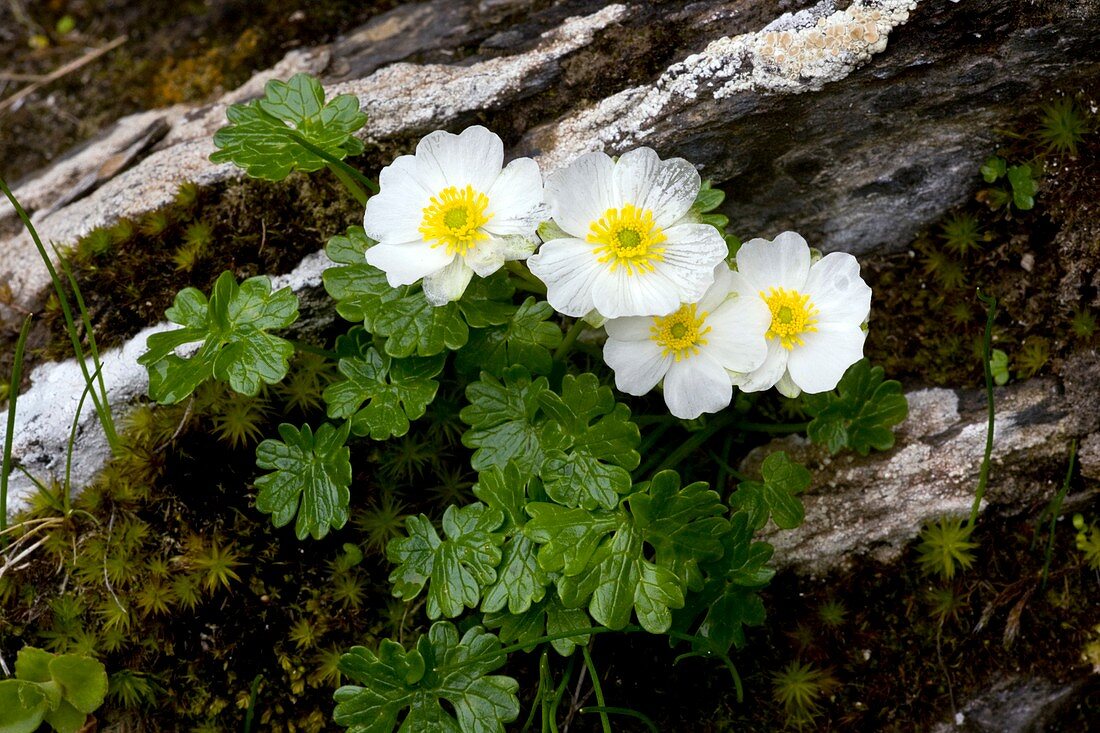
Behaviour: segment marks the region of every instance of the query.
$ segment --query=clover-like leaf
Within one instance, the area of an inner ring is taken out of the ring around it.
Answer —
[[[88,715],[100,707],[104,702],[108,686],[108,678],[104,665],[96,659],[75,654],[61,654],[49,662],[49,676],[61,686],[63,699],[72,705],[80,714],[80,723]]]
[[[1014,205],[1021,210],[1031,210],[1034,206],[1034,197],[1038,191],[1038,183],[1033,176],[1031,165],[1024,164],[1010,167],[1007,171],[1007,178],[1012,188]]]
[[[509,320],[499,325],[473,331],[468,343],[458,354],[456,365],[462,371],[484,370],[499,377],[510,366],[516,364],[524,366],[533,374],[549,374],[552,362],[551,351],[561,343],[562,333],[558,325],[548,320],[555,314],[549,303],[529,297],[518,308],[514,308]]]
[[[983,179],[988,183],[993,183],[998,179],[1004,176],[1007,171],[1007,166],[1004,158],[997,156],[992,156],[985,161],[980,169]]]
[[[250,278],[238,285],[232,273],[226,270],[215,282],[209,300],[196,288],[186,288],[178,293],[173,306],[166,311],[167,318],[183,328],[151,335],[147,341],[148,350],[138,360],[150,372],[150,397],[164,404],[177,403],[189,395],[200,384],[211,377],[227,381],[237,393],[256,396],[264,383],[273,385],[285,377],[294,348],[290,342],[266,332],[271,329],[285,328],[298,318],[298,299],[287,287],[272,293],[270,280],[262,276]],[[195,354],[185,359],[173,353],[179,346],[196,341],[202,342]]]
[[[478,472],[493,466],[504,466],[512,459],[526,475],[531,475],[542,465],[543,449],[541,440],[542,426],[534,421],[540,409],[540,396],[548,390],[548,381],[544,376],[532,381],[530,374],[522,367],[517,366],[507,369],[500,380],[488,373],[482,373],[479,381],[471,383],[465,391],[470,404],[461,410],[460,418],[472,427],[461,436],[464,446],[476,449],[471,459],[472,465]]]
[[[277,527],[285,526],[297,515],[295,533],[299,540],[311,534],[316,540],[324,537],[330,528],[341,529],[349,518],[350,486],[352,474],[349,449],[345,446],[351,423],[346,423],[338,429],[325,422],[314,433],[308,424],[300,430],[289,424],[279,425],[281,440],[266,439],[256,449],[257,465],[261,468],[275,470],[256,479],[255,484],[260,489],[256,501],[257,510],[272,515],[272,524]]]
[[[272,80],[266,84],[264,98],[230,106],[226,113],[230,124],[218,130],[212,139],[219,150],[210,155],[212,163],[232,162],[253,177],[274,181],[282,180],[294,170],[306,172],[319,170],[329,163],[317,150],[339,160],[363,153],[364,144],[352,135],[366,123],[367,116],[360,111],[358,98],[349,94],[339,95],[326,102],[323,88],[317,79],[302,72],[288,81]]]
[[[440,539],[430,520],[425,515],[411,516],[406,520],[407,536],[393,539],[387,547],[387,559],[397,566],[390,575],[394,596],[408,600],[414,598],[427,586],[427,612],[430,619],[457,617],[466,608],[476,607],[481,598],[482,589],[497,580],[497,567],[501,561],[504,536],[497,531],[505,519],[502,512],[478,502],[467,506],[449,506],[443,515],[442,526],[444,538]]]
[[[375,440],[383,440],[408,433],[410,421],[420,418],[436,395],[439,383],[433,378],[442,370],[445,358],[441,355],[428,358],[395,359],[370,348],[361,358],[344,358],[339,361],[339,370],[347,379],[329,385],[324,391],[324,398],[328,406],[328,416],[332,418],[350,418],[352,433],[362,436],[368,435]]]
[[[770,516],[778,527],[791,530],[803,523],[804,509],[801,500],[796,496],[809,486],[811,474],[805,467],[791,461],[783,451],[769,454],[762,464],[762,481],[744,481],[738,484],[738,488],[730,498],[731,505],[747,514],[750,526],[755,530],[764,527]]]
[[[806,433],[816,443],[826,445],[833,454],[846,447],[866,456],[871,449],[886,450],[894,445],[893,426],[903,421],[908,416],[908,404],[899,382],[885,379],[882,367],[871,367],[869,361],[864,359],[851,366],[839,383],[837,391],[803,396],[805,410],[812,418]]]
[[[548,391],[540,394],[540,405],[551,419],[544,431],[543,440],[546,455],[539,471],[548,495],[558,503],[591,509],[599,506],[608,509],[615,507],[621,495],[630,491],[632,485],[629,471],[637,467],[641,459],[637,451],[640,438],[639,428],[630,420],[629,408],[616,402],[609,387],[601,386],[595,374],[585,373],[579,376],[565,375],[560,396]]]
[[[394,641],[383,640],[377,654],[363,647],[354,647],[340,658],[340,670],[359,685],[345,685],[335,692],[336,707],[332,718],[339,725],[348,727],[349,733],[389,733],[399,727],[402,732],[429,731],[444,733],[504,733],[504,724],[515,720],[519,715],[518,684],[512,677],[488,674],[504,664],[506,656],[500,653],[500,639],[478,627],[473,627],[460,638],[452,623],[439,621],[408,651]]]

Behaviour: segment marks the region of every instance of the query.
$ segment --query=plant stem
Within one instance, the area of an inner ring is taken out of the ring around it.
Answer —
[[[995,412],[992,371],[991,366],[991,334],[997,307],[997,299],[993,296],[986,296],[979,290],[977,294],[978,299],[987,307],[987,319],[983,339],[983,359],[988,409],[988,422],[986,440],[983,459],[980,470],[978,485],[967,525],[972,528],[976,522],[981,502],[987,486],[991,462],[994,434]]]
[[[731,426],[737,429],[750,432],[756,432],[772,434],[785,434],[805,432],[809,425],[809,422],[795,423],[780,423],[774,424],[768,423],[746,422],[739,422]]]
[[[536,277],[518,260],[510,260],[505,263],[506,269],[513,275],[515,275],[521,282],[525,284],[525,289],[531,292],[542,295],[546,295],[546,287],[544,283]]]
[[[357,184],[355,180],[341,168],[330,163],[327,167],[337,178],[360,204],[365,207],[369,197],[365,190]]]
[[[598,711],[601,721],[601,725],[604,733],[611,733],[611,729],[609,719],[605,710],[606,703],[599,678],[598,672],[594,665],[589,648],[589,644],[586,644],[581,647],[586,667],[588,668],[591,681],[597,700],[600,710]]]
[[[558,362],[563,362],[574,345],[581,332],[585,329],[587,325],[583,320],[578,318],[574,322],[567,331],[562,341],[553,354],[553,361]]]
[[[287,129],[287,134],[297,143],[307,150],[325,161],[330,165],[341,169],[348,175],[376,195],[379,191],[378,184],[344,161],[332,155],[310,142],[293,130]]]
[[[76,359],[86,383],[92,383],[92,378],[87,366],[69,301],[64,291],[63,284],[29,216],[20,204],[4,180],[0,177],[0,189],[12,204],[24,226],[28,231],[48,271],[61,307]],[[109,403],[105,394],[101,398],[93,388],[91,393],[92,399],[112,452],[117,454],[119,447],[119,439],[114,426]]]
[[[673,452],[667,456],[652,473],[656,473],[667,468],[674,468],[682,461],[701,446],[711,437],[720,430],[734,426],[736,417],[732,412],[721,414],[707,427],[693,434]]]
[[[9,400],[2,463],[0,467],[0,533],[7,528],[7,508],[8,478],[12,469],[12,462],[11,457],[14,434],[17,399],[22,378],[21,374],[26,340],[29,334],[32,316],[27,316],[21,329],[20,334],[16,342],[11,377],[9,384]]]
[[[1065,497],[1068,491],[1075,465],[1077,446],[1077,439],[1072,439],[1070,446],[1070,453],[1068,465],[1061,489],[1055,497],[1050,506],[1050,528],[1042,572],[1042,587],[1045,587],[1048,578],[1049,568],[1052,557],[1055,534],[1055,526]]]

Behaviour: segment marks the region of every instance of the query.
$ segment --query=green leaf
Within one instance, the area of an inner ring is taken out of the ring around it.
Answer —
[[[398,720],[407,709],[399,729],[407,733],[430,731],[434,733],[504,733],[504,724],[515,720],[519,715],[518,684],[512,677],[488,674],[504,664],[507,656],[500,654],[501,640],[479,627],[473,627],[460,638],[452,623],[441,621],[433,624],[427,635],[422,636],[410,652],[391,640],[383,640],[377,654],[363,647],[354,647],[340,659],[340,670],[359,685],[345,685],[334,693],[336,704],[333,719],[339,725],[348,727],[350,733],[388,733],[398,727]]]
[[[993,183],[1006,174],[1007,170],[1005,159],[998,156],[992,156],[985,161],[980,170],[984,180],[988,183]]]
[[[1014,205],[1021,210],[1031,210],[1034,206],[1034,197],[1038,191],[1038,183],[1033,177],[1033,171],[1029,165],[1024,164],[1008,168],[1007,177],[1012,189]]]
[[[719,495],[702,482],[693,483],[681,489],[679,475],[673,471],[662,471],[656,475],[645,490],[631,495],[627,500],[631,512],[646,540],[654,549],[657,564],[669,568],[690,588],[697,590],[704,583],[698,565],[723,556],[722,538],[729,532],[729,524],[724,516],[726,508]]]
[[[186,397],[201,383],[211,377],[227,381],[236,392],[248,395],[257,395],[263,384],[275,384],[285,377],[294,348],[290,342],[267,333],[269,329],[285,328],[298,318],[298,299],[287,287],[272,293],[270,280],[264,276],[250,278],[238,285],[232,273],[226,270],[216,281],[209,300],[197,289],[187,288],[177,294],[174,305],[166,311],[167,318],[183,328],[148,336],[148,350],[137,360],[150,371],[150,397],[164,404],[177,403]],[[176,348],[195,341],[202,342],[195,354],[185,359],[173,354]]]
[[[1007,353],[999,349],[992,349],[990,359],[990,367],[993,379],[996,384],[1001,386],[1006,385],[1010,378],[1009,363],[1009,359]]]
[[[628,493],[632,485],[629,471],[639,466],[640,458],[637,449],[640,439],[639,429],[630,419],[629,407],[616,403],[611,388],[599,385],[598,378],[591,372],[578,376],[564,375],[561,396],[549,391],[540,394],[540,405],[551,419],[544,429],[543,442],[547,452],[539,472],[548,495],[556,502],[569,506],[612,509],[617,505],[620,495]]]
[[[721,205],[725,198],[724,192],[717,188],[713,188],[710,179],[702,182],[700,190],[691,208],[701,214],[709,212]]]
[[[51,681],[50,663],[55,659],[55,655],[45,650],[29,646],[25,646],[18,652],[15,664],[15,676],[19,679],[35,682],[43,683]]]
[[[548,390],[548,381],[544,376],[533,381],[525,368],[516,366],[506,370],[500,380],[487,372],[482,372],[480,380],[467,385],[466,394],[470,404],[461,410],[460,418],[472,427],[461,436],[464,446],[476,449],[471,460],[474,470],[482,471],[493,466],[505,466],[511,459],[526,475],[531,475],[542,465],[543,453],[541,440],[542,426],[535,423],[535,417],[540,408],[540,396]]]
[[[337,159],[362,154],[365,145],[352,135],[365,124],[367,117],[359,109],[358,99],[352,94],[339,95],[325,103],[323,86],[313,77],[300,72],[287,82],[276,80],[268,81],[263,99],[232,105],[227,109],[228,125],[218,130],[213,139],[218,150],[209,157],[213,163],[231,162],[245,170],[250,176],[275,181],[282,180],[294,170],[306,172],[319,170],[328,164],[325,159],[303,146],[301,139]]]
[[[801,500],[796,496],[808,487],[811,480],[811,473],[799,464],[792,462],[781,450],[767,456],[762,465],[763,481],[744,481],[739,483],[737,491],[730,498],[731,505],[747,514],[750,526],[757,530],[765,526],[770,516],[778,527],[791,530],[803,523],[804,509]]]
[[[813,419],[807,429],[808,436],[816,443],[826,445],[833,454],[846,447],[866,456],[871,449],[886,450],[894,445],[893,426],[903,421],[908,416],[908,405],[899,382],[885,379],[882,367],[871,367],[869,361],[864,359],[850,367],[833,392],[803,396],[805,410]]]
[[[774,570],[766,566],[774,549],[767,543],[753,541],[754,528],[750,523],[748,514],[739,511],[730,521],[730,532],[723,537],[724,553],[720,560],[709,564],[706,568],[708,576],[702,588],[689,596],[684,608],[676,612],[673,627],[682,632],[691,632],[698,639],[692,643],[695,650],[725,654],[732,646],[743,647],[745,643],[744,627],[763,624],[765,617],[765,608],[757,590],[766,585],[774,575]]]
[[[519,614],[502,611],[485,614],[484,621],[487,627],[499,630],[500,640],[506,644],[521,643],[531,643],[524,650],[529,652],[537,646],[536,640],[542,637],[590,627],[593,623],[586,610],[581,608],[566,608],[556,595],[550,594],[540,602],[533,605],[524,612]],[[566,637],[552,641],[551,645],[562,657],[571,655],[576,645],[587,643],[590,635],[579,635]]]
[[[612,628],[621,628],[629,622],[632,609],[643,627],[654,633],[661,633],[671,626],[671,610],[683,606],[685,589],[704,585],[700,565],[723,555],[723,538],[730,530],[719,495],[697,482],[681,489],[678,474],[666,470],[638,488],[626,501],[626,508],[612,512],[560,506],[543,502],[530,502],[526,509],[531,518],[522,532],[540,546],[537,557],[540,565],[548,572],[561,572],[558,587],[561,600],[568,609],[586,605],[593,619]]]
[[[300,540],[311,534],[316,540],[324,537],[331,528],[342,528],[349,517],[350,487],[352,475],[349,449],[345,446],[351,423],[346,423],[338,429],[325,422],[314,434],[309,425],[304,425],[300,431],[290,424],[279,425],[279,432],[283,440],[266,439],[256,449],[258,467],[275,471],[257,478],[255,484],[260,489],[256,501],[257,510],[272,515],[272,524],[277,527],[285,526],[297,515],[295,533]]]
[[[46,694],[38,683],[19,679],[0,680],[0,733],[34,733],[41,724],[50,707]]]
[[[409,517],[406,521],[407,536],[392,540],[387,547],[387,559],[397,566],[390,575],[394,596],[408,600],[415,598],[428,584],[427,611],[429,618],[456,617],[465,609],[477,606],[483,588],[497,581],[497,568],[502,558],[503,535],[497,531],[505,519],[502,511],[477,503],[466,506],[449,506],[443,515],[442,526],[445,539],[440,539],[429,519],[423,515]]]
[[[82,729],[89,714],[80,711],[68,701],[62,701],[58,708],[47,713],[44,720],[58,733],[76,733]]]
[[[562,339],[562,334],[558,324],[548,321],[554,314],[553,308],[546,302],[529,297],[514,312],[510,319],[501,325],[474,331],[468,343],[458,354],[456,365],[462,371],[484,370],[499,377],[512,364],[524,365],[532,374],[549,374],[552,362],[551,351],[559,345]]]
[[[443,368],[445,357],[394,359],[370,347],[362,358],[346,358],[339,361],[339,370],[347,379],[332,384],[324,390],[324,398],[328,406],[327,414],[331,418],[350,418],[352,433],[362,436],[368,435],[375,440],[382,440],[407,434],[411,421],[422,417],[438,391],[438,382],[433,379]]]
[[[49,671],[52,679],[61,685],[64,699],[82,714],[81,723],[86,715],[92,713],[103,704],[107,691],[108,679],[104,665],[95,659],[74,654],[63,654],[53,659],[49,664]]]

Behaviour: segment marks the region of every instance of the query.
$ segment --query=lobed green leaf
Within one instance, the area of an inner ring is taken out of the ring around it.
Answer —
[[[803,396],[805,410],[812,418],[806,433],[816,443],[826,445],[834,455],[844,447],[854,450],[866,456],[871,449],[886,450],[894,445],[893,426],[903,421],[908,416],[908,405],[899,382],[885,379],[882,367],[871,367],[869,361],[864,359],[850,367],[833,392]]]

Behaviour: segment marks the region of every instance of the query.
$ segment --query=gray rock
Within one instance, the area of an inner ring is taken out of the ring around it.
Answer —
[[[1082,687],[1081,683],[1059,683],[1040,677],[1017,676],[997,682],[984,692],[964,704],[952,721],[942,722],[933,728],[934,733],[1036,733],[1049,729],[1050,724],[1056,723],[1060,714],[1074,702],[1074,696]]]

